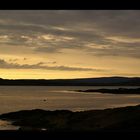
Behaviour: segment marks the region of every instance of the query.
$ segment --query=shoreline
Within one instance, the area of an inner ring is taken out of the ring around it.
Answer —
[[[86,93],[95,92],[103,93],[114,94],[140,94],[140,88],[122,88],[110,89],[102,88],[100,89],[95,89],[81,90],[75,90],[73,91],[80,92],[88,92]]]
[[[116,131],[114,132],[122,131],[126,131],[124,132],[131,131],[136,131],[140,132],[140,105],[135,105],[137,106],[131,106],[115,108],[111,108],[99,110],[94,110],[80,111],[74,112],[67,110],[57,110],[53,111],[37,109],[31,110],[22,110],[17,112],[13,112],[0,115],[0,119],[4,120],[11,121],[13,126],[20,126],[20,131],[41,131],[41,129],[48,132],[73,132],[78,131],[80,132],[85,131],[90,132],[100,131],[98,132],[105,131]]]

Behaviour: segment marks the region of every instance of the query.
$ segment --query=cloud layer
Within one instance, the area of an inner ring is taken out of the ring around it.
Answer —
[[[40,10],[32,11],[25,10],[15,11],[17,10],[10,11],[0,10],[0,45],[19,46],[24,46],[28,49],[30,49],[35,52],[46,53],[62,53],[66,49],[71,49],[76,51],[81,50],[86,53],[97,56],[99,55],[108,56],[122,56],[129,57],[140,58],[140,15],[140,11],[134,10],[69,10]]]
[[[37,69],[52,70],[67,71],[104,71],[100,69],[86,68],[79,67],[63,66],[53,66],[43,65],[45,64],[44,62],[40,62],[35,64],[21,64],[23,65],[16,63],[10,63],[4,60],[5,59],[0,59],[0,69]]]
[[[37,73],[32,77],[37,78],[69,78],[103,76],[114,76],[118,75],[125,76],[139,75],[140,65],[140,16],[140,10],[0,10],[0,75],[5,77],[18,78],[29,78],[30,73]],[[21,76],[17,77],[17,76],[21,71]],[[46,77],[43,77],[42,73],[45,73]]]

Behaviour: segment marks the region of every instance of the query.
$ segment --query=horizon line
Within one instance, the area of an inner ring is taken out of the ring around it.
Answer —
[[[90,79],[103,78],[140,78],[140,76],[132,77],[134,76],[104,76],[102,77],[90,77],[76,78],[69,78],[55,79],[35,79],[37,78],[29,79],[8,79],[0,78],[0,80],[70,80],[83,79]]]

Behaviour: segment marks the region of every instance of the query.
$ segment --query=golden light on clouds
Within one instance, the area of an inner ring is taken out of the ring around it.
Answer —
[[[39,11],[31,10],[11,11],[1,10],[0,13],[0,77],[10,79],[60,79],[75,78],[109,76],[140,76],[140,32],[140,12],[135,10],[131,11],[111,10],[88,10],[65,10],[61,11],[57,10],[37,10]]]
[[[120,37],[110,36],[112,37],[107,37],[107,39],[109,39],[113,41],[127,43],[140,43],[140,38],[130,38],[124,37]]]

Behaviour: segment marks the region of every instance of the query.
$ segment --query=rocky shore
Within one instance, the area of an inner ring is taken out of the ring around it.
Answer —
[[[5,120],[11,121],[13,125],[17,126],[21,126],[20,127],[18,131],[36,131],[57,132],[87,132],[136,132],[140,132],[140,105],[136,105],[138,106],[132,106],[117,108],[112,109],[96,110],[82,111],[78,112],[74,112],[66,110],[60,110],[50,111],[37,109],[33,110],[26,110],[15,112],[0,115],[0,119]]]

